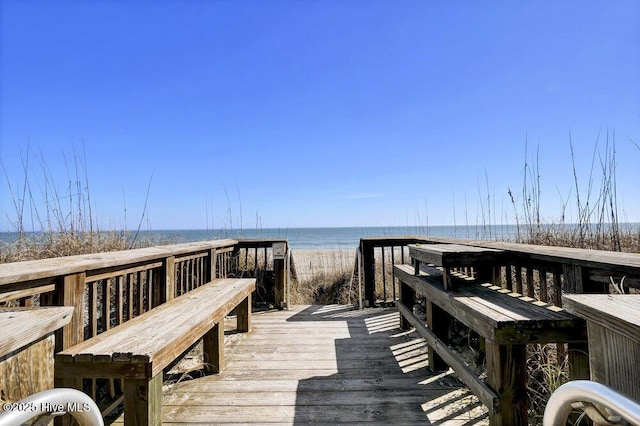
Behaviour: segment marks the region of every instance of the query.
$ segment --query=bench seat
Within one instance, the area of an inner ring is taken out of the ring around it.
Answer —
[[[546,343],[553,342],[586,342],[585,321],[559,308],[501,288],[487,283],[481,284],[460,274],[453,274],[453,280],[458,282],[454,289],[445,290],[442,281],[442,270],[427,266],[421,266],[419,276],[414,275],[413,265],[396,265],[396,275],[400,281],[412,288],[415,292],[441,308],[489,341],[498,344]]]
[[[163,371],[201,339],[203,339],[204,360],[210,371],[219,372],[224,366],[223,348],[224,344],[224,318],[237,306],[238,330],[246,332],[250,330],[251,294],[255,289],[255,279],[219,279],[188,292],[118,326],[59,353],[55,357],[56,387],[71,387],[82,389],[82,378],[120,378],[124,380],[125,424],[160,424],[162,375]]]

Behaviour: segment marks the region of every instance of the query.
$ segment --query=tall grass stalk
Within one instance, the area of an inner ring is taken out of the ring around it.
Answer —
[[[118,231],[103,231],[95,218],[89,186],[89,175],[84,147],[81,154],[74,151],[70,161],[63,152],[66,175],[66,181],[60,183],[53,174],[44,155],[28,146],[25,152],[20,151],[22,177],[14,184],[4,163],[0,161],[13,208],[13,215],[7,212],[7,218],[17,237],[14,242],[0,242],[0,259],[1,263],[119,250],[151,245],[150,241],[130,242],[125,222],[125,229]],[[32,162],[34,158],[39,167],[34,170]]]
[[[576,163],[576,155],[571,134],[569,142],[573,183],[566,198],[561,197],[562,204],[560,219],[554,222],[544,222],[541,218],[541,183],[538,148],[531,163],[527,158],[527,142],[525,142],[525,154],[524,175],[522,189],[522,199],[518,201],[509,187],[507,192],[514,211],[517,230],[516,241],[521,243],[632,252],[640,252],[640,230],[621,226],[618,207],[616,142],[614,133],[607,133],[603,143],[599,133],[594,147],[588,176],[585,183],[581,181]],[[571,200],[571,193],[576,211],[575,220],[568,220],[565,214]]]

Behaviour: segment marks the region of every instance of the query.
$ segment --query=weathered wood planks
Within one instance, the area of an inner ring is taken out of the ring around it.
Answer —
[[[206,242],[197,242],[112,252],[71,256],[56,258],[0,264],[0,285],[10,291],[12,286],[19,288],[23,282],[73,274],[88,271],[99,271],[136,263],[144,263],[155,260],[194,252],[210,250],[217,247],[226,247],[238,244],[236,240],[226,239]]]
[[[5,400],[16,402],[35,393],[53,388],[54,384],[54,332],[68,323],[71,319],[74,309],[70,307],[50,307],[8,308],[2,307],[0,311],[0,322],[2,329],[0,336],[0,392]]]
[[[67,324],[71,320],[74,309],[73,307],[46,307],[12,308],[0,307],[0,323],[3,331],[0,335],[0,357],[3,357],[48,335]]]
[[[288,311],[253,314],[253,332],[244,335],[232,334],[226,337],[227,367],[221,374],[183,381],[165,389],[163,400],[163,424],[345,424],[391,424],[410,425],[419,423],[464,424],[468,422],[479,425],[486,424],[486,409],[448,373],[436,377],[428,370],[425,342],[414,333],[403,333],[398,328],[398,314],[391,309],[369,309],[357,312],[347,307],[294,306]],[[319,342],[312,342],[317,335]]]
[[[445,285],[447,267],[439,268],[419,265],[421,261],[441,263],[446,259],[441,254],[454,252],[458,249],[447,244],[436,248],[429,247],[425,250],[413,249],[412,254],[420,257],[414,265],[395,265],[395,273],[401,283],[401,302],[397,303],[398,309],[404,318],[413,325],[440,357],[459,374],[461,378],[490,409],[490,422],[491,426],[512,425],[524,425],[528,424],[527,398],[526,343],[564,342],[584,342],[586,328],[583,320],[561,309],[488,283],[472,280],[455,273],[449,275],[452,285]],[[463,363],[459,356],[447,347],[446,334],[434,326],[434,319],[428,317],[433,308],[429,304],[435,305],[476,332],[484,339],[487,368],[486,384],[478,379],[474,372]],[[416,294],[424,297],[427,303],[428,328],[413,312],[413,303],[405,305],[415,299]],[[475,265],[471,257],[463,260]],[[462,253],[466,256],[467,248],[461,246]],[[485,256],[481,249],[476,254]]]
[[[419,294],[424,296],[488,340],[500,344],[540,343],[584,341],[586,338],[584,321],[567,312],[549,305],[536,303],[520,294],[504,292],[500,288],[487,285],[459,285],[456,290],[446,291],[442,284],[442,273],[437,269],[423,266],[419,276],[414,275],[413,267],[406,265],[396,265],[396,273],[400,281],[412,287]]]
[[[237,306],[244,304],[241,314],[251,316],[249,306],[251,294],[255,289],[255,279],[220,279],[202,286],[155,308],[116,327],[63,351],[56,355],[55,377],[57,385],[82,387],[76,378],[124,378],[125,422],[129,425],[159,424],[161,413],[161,395],[163,370],[203,337],[204,356],[210,371],[219,372],[224,366],[224,317]],[[248,317],[237,320],[244,332],[248,332],[251,323]]]

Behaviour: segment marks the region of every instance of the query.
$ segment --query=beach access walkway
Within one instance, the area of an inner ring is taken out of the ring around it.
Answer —
[[[196,371],[174,376],[174,383],[163,386],[162,424],[333,424],[339,423],[396,424],[426,424],[473,425],[488,424],[486,409],[450,372],[436,375],[429,369],[425,342],[413,332],[404,332],[399,329],[399,315],[395,308],[375,308],[360,310],[340,305],[293,306],[288,310],[254,313],[251,333],[235,333],[228,330],[225,340],[226,367],[221,374],[200,376]],[[232,318],[227,320],[227,330],[236,329]],[[122,424],[122,415],[114,424]]]

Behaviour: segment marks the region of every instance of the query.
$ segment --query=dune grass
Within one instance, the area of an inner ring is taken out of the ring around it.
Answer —
[[[66,168],[67,180],[62,182],[53,175],[44,156],[27,146],[25,153],[21,153],[22,175],[18,180],[8,176],[4,164],[0,163],[4,174],[7,192],[10,196],[13,209],[12,213],[7,212],[7,216],[16,238],[10,242],[0,242],[0,263],[112,251],[151,246],[159,242],[138,239],[139,227],[134,233],[127,230],[102,230],[97,220],[93,206],[85,154],[74,151],[70,159],[63,155]],[[140,225],[146,214],[146,207],[140,219]],[[126,207],[123,213],[126,225]]]

